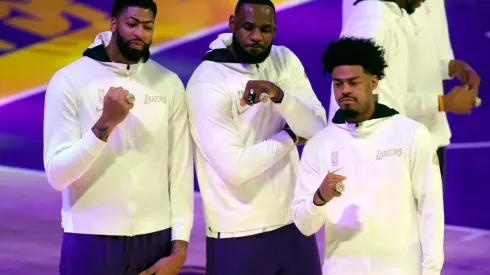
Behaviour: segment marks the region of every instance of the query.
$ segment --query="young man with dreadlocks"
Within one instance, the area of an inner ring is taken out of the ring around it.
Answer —
[[[326,126],[325,111],[313,90],[300,61],[293,52],[285,47],[272,45],[276,29],[275,8],[271,1],[263,0],[242,0],[237,3],[235,14],[228,19],[231,33],[221,34],[210,46],[211,50],[205,54],[204,60],[194,72],[187,86],[187,97],[191,132],[195,145],[196,172],[203,201],[206,223],[207,275],[238,275],[301,274],[316,275],[322,273],[315,236],[306,237],[294,226],[289,205],[293,196],[299,157],[296,145],[313,136]]]
[[[437,157],[431,143],[431,137],[425,126],[399,114],[395,110],[375,101],[373,95],[374,90],[385,75],[384,50],[367,39],[345,37],[330,44],[322,59],[325,70],[333,77],[335,99],[340,109],[335,113],[332,123],[306,143],[298,172],[298,180],[292,206],[294,220],[299,229],[307,236],[314,234],[325,224],[325,257],[323,274],[429,275],[440,274],[443,262],[443,248],[444,218],[441,179]]]

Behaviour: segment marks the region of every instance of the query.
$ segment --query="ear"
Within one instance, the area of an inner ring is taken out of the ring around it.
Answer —
[[[378,86],[378,81],[379,81],[377,76],[375,75],[373,75],[371,79],[371,81],[373,92]]]
[[[110,25],[110,31],[113,33],[115,33],[117,28],[117,19],[114,17],[112,17]]]
[[[234,33],[235,25],[235,17],[234,15],[230,15],[229,20],[229,28],[230,32]]]

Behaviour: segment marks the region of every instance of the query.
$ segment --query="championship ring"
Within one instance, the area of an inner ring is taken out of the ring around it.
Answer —
[[[255,99],[256,95],[254,90],[252,89],[251,89],[248,94],[248,96],[247,101],[249,105],[251,105],[255,104]]]
[[[345,184],[342,182],[340,182],[335,185],[335,190],[340,193],[342,193],[345,189]]]
[[[126,100],[129,104],[133,104],[135,101],[135,96],[131,93],[130,93],[126,96]]]
[[[260,93],[259,100],[260,102],[264,103],[264,104],[268,102],[269,98],[270,98],[268,94],[264,93],[262,93],[261,95]]]

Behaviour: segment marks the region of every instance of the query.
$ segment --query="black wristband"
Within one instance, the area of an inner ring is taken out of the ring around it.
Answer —
[[[320,200],[326,203],[327,203],[327,200],[324,199],[320,192],[320,191],[319,187],[316,192],[316,193]]]

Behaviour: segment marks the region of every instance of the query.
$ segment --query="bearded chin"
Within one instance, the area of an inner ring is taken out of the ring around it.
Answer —
[[[238,61],[238,62],[246,64],[258,64],[263,62],[269,57],[272,47],[273,42],[272,44],[261,53],[257,55],[252,55],[247,52],[242,48],[235,35],[233,35],[233,37],[232,46],[237,57]]]
[[[145,53],[149,51],[149,48],[151,44],[145,44],[145,45],[142,50],[138,50],[131,48],[128,41],[124,41],[122,37],[117,33],[116,34],[116,39],[118,47],[121,53],[125,59],[131,62],[136,63],[140,61],[145,55]]]
[[[340,111],[342,115],[345,119],[351,119],[357,117],[359,115],[359,111],[351,109],[340,109]]]

